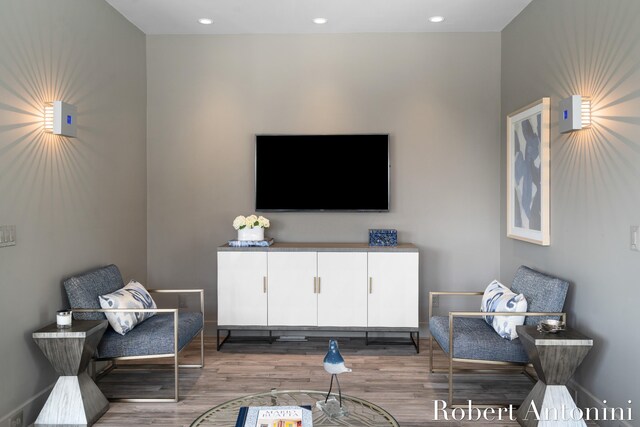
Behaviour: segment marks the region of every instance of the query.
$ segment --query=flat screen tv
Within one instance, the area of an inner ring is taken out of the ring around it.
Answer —
[[[378,135],[257,135],[256,140],[256,153],[255,198],[257,211],[371,211],[382,212],[389,211],[389,181],[390,177],[389,138],[385,133]]]

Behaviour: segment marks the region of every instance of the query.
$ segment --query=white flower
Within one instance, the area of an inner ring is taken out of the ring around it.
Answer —
[[[257,225],[258,220],[257,216],[253,215],[249,215],[251,216],[246,217],[245,224],[248,228],[253,228],[258,225],[258,223]]]
[[[238,216],[234,219],[233,224],[234,229],[238,230],[244,228],[245,226],[246,218],[243,216]]]
[[[271,225],[268,219],[262,216],[258,217],[255,215],[251,215],[246,217],[242,216],[239,216],[234,219],[233,223],[234,229],[238,230],[246,228],[254,228],[258,227],[267,228]]]
[[[258,218],[259,226],[263,228],[269,228],[270,226],[270,221],[266,218],[262,216],[259,216]]]

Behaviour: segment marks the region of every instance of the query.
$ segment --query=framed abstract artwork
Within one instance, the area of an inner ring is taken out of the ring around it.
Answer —
[[[545,246],[550,245],[549,208],[549,159],[550,155],[549,140],[550,106],[550,98],[543,98],[509,115],[507,121],[507,237]]]

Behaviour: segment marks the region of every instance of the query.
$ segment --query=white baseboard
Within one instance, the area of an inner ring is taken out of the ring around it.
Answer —
[[[44,405],[49,394],[55,384],[53,383],[29,399],[2,418],[0,420],[0,427],[10,427],[10,419],[22,409],[23,415],[24,426],[29,426],[35,421],[40,411]]]

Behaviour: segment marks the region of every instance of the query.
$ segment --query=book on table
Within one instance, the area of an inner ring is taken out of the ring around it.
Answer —
[[[313,427],[311,406],[264,406],[262,407],[241,407],[239,411],[236,427]]]
[[[245,240],[229,240],[227,244],[231,247],[268,247],[274,244],[274,238],[269,238],[269,239],[253,241]]]

